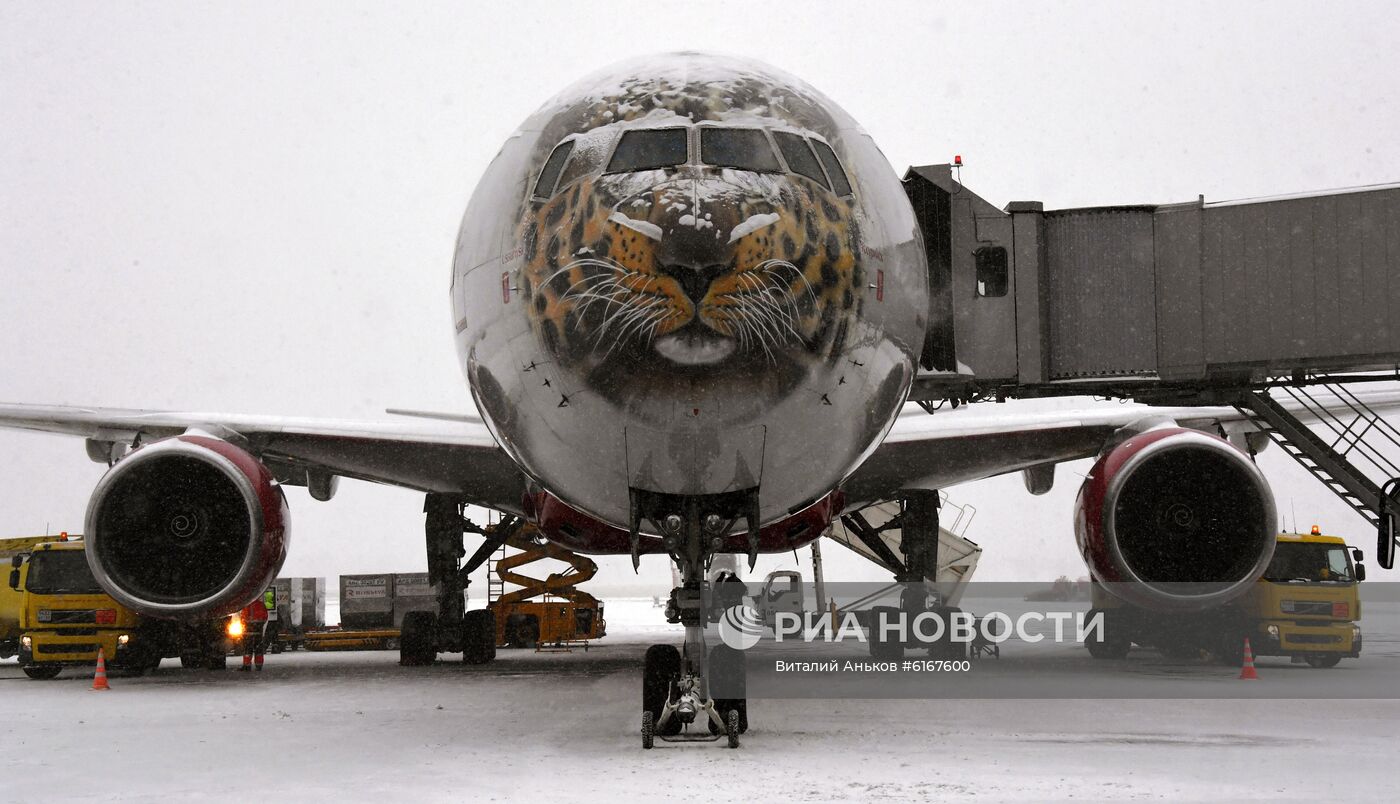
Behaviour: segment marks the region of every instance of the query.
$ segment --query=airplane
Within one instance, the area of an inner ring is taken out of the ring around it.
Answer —
[[[510,515],[477,552],[482,557],[526,522],[557,545],[585,554],[669,555],[683,581],[672,593],[672,617],[685,626],[684,647],[654,645],[644,661],[644,715],[655,728],[665,710],[729,732],[747,723],[745,701],[708,696],[707,674],[732,671],[734,658],[704,644],[706,569],[715,555],[785,552],[812,542],[841,514],[882,500],[901,502],[905,584],[921,583],[937,565],[938,488],[1099,455],[1079,496],[1075,532],[1095,580],[1123,583],[1136,602],[1166,608],[1202,607],[1234,598],[1261,575],[1271,556],[1276,518],[1269,484],[1246,452],[1214,431],[1242,417],[1234,408],[1095,408],[968,420],[957,416],[901,417],[935,316],[921,232],[899,178],[869,135],[839,106],[801,80],[755,61],[683,52],[623,63],[576,83],[549,100],[508,138],[480,180],[461,221],[449,284],[456,347],[478,414],[404,412],[410,419],[366,422],[32,405],[0,404],[0,426],[83,436],[90,458],[111,466],[93,491],[87,514],[88,559],[99,583],[124,604],[147,615],[172,618],[217,617],[240,609],[270,583],[286,556],[290,520],[282,485],[305,485],[314,499],[330,500],[341,477],[408,487],[424,493],[429,570],[442,591],[439,615],[404,624],[404,664],[433,662],[440,650],[462,651],[468,663],[492,659],[495,627],[489,611],[465,609],[464,507],[476,504]],[[1210,589],[1180,592],[1202,561],[1211,562]]]

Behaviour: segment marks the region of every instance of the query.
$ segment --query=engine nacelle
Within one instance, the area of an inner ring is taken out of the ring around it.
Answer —
[[[284,495],[268,469],[250,454],[225,440],[185,434],[140,447],[118,462],[99,482],[92,495],[86,516],[86,557],[96,579],[120,603],[144,615],[167,618],[200,618],[226,616],[243,608],[263,592],[281,568],[287,551],[288,511]]]
[[[1079,492],[1075,519],[1077,542],[1092,575],[1110,592],[1129,603],[1160,610],[1198,610],[1227,603],[1245,592],[1263,574],[1274,552],[1276,517],[1273,496],[1265,478],[1248,456],[1226,441],[1201,432],[1173,426],[1158,426],[1127,438],[1101,455]]]

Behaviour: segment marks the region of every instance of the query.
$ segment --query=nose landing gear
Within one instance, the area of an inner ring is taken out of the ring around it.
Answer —
[[[668,621],[685,625],[684,651],[667,644],[652,645],[647,651],[643,666],[642,715],[642,748],[651,749],[657,739],[667,742],[715,742],[725,738],[728,748],[738,748],[741,734],[747,729],[747,708],[743,654],[725,645],[707,651],[704,630],[707,623],[717,621],[723,610],[710,592],[705,573],[713,557],[712,546],[720,544],[739,516],[705,510],[705,500],[693,498],[682,501],[678,511],[643,513],[661,528],[667,549],[680,570],[682,585],[673,589],[666,611]],[[757,533],[757,517],[748,517],[751,534]],[[722,693],[725,697],[712,697],[712,690]]]

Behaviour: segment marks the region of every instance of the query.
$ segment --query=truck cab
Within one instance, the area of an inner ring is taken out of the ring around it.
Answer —
[[[232,642],[222,622],[184,623],[150,620],[122,606],[100,587],[89,569],[82,537],[64,535],[33,544],[22,552],[12,551],[10,576],[5,595],[15,613],[13,630],[18,633],[17,651],[22,669],[32,679],[53,679],[66,666],[93,667],[100,649],[113,670],[135,675],[158,666],[162,658],[180,656],[185,666],[221,667]]]
[[[1093,610],[1105,612],[1104,639],[1085,643],[1092,657],[1117,660],[1126,656],[1132,644],[1153,647],[1172,657],[1191,657],[1207,650],[1226,663],[1237,664],[1242,660],[1244,640],[1247,636],[1255,656],[1285,656],[1317,668],[1335,667],[1343,658],[1357,658],[1362,650],[1361,613],[1358,585],[1365,577],[1362,552],[1336,536],[1322,534],[1317,525],[1308,533],[1278,533],[1273,558],[1260,579],[1241,598],[1224,606],[1200,612],[1175,613],[1144,610],[1122,602],[1096,582],[1092,590]]]
[[[24,672],[32,678],[44,679],[56,677],[65,665],[93,665],[100,647],[117,668],[142,669],[151,662],[134,639],[140,623],[137,615],[119,604],[100,588],[88,567],[81,537],[63,537],[58,540],[36,545],[29,554],[13,556],[9,589],[20,594],[18,655]]]
[[[1274,556],[1262,578],[1245,598],[1244,606],[1256,621],[1251,636],[1253,651],[1260,655],[1284,655],[1299,658],[1315,667],[1334,667],[1343,658],[1359,656],[1362,646],[1361,630],[1357,622],[1362,617],[1357,583],[1366,577],[1361,550],[1347,546],[1343,538],[1323,534],[1315,526],[1310,534],[1286,533],[1278,535]]]

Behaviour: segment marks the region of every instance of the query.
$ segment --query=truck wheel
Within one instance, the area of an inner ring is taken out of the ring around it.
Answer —
[[[902,659],[904,654],[904,646],[902,642],[893,640],[887,641],[883,638],[883,622],[887,619],[892,620],[899,613],[899,609],[892,607],[883,606],[871,608],[871,624],[869,642],[869,651],[872,658],[878,661],[898,661]]]
[[[477,609],[466,612],[463,624],[463,661],[468,664],[484,664],[494,659],[496,654],[496,633],[494,612],[488,609]]]
[[[213,654],[205,657],[205,666],[208,670],[215,671],[221,671],[227,669],[227,656],[222,654]]]
[[[400,664],[404,666],[422,666],[432,664],[436,659],[437,652],[436,641],[436,616],[433,612],[416,611],[405,614],[399,638]]]
[[[1220,664],[1232,667],[1239,667],[1243,660],[1243,642],[1245,637],[1242,633],[1228,632],[1222,637],[1218,646],[1212,653]]]
[[[1342,656],[1338,654],[1308,654],[1303,657],[1309,666],[1320,669],[1335,667],[1341,660]]]
[[[58,676],[61,671],[61,665],[49,665],[29,665],[23,667],[23,671],[29,678],[37,680],[49,680]]]
[[[1121,630],[1107,612],[1097,609],[1089,611],[1089,619],[1092,620],[1095,614],[1102,613],[1104,618],[1104,627],[1102,631],[1102,640],[1089,638],[1084,642],[1092,658],[1103,660],[1120,660],[1126,658],[1131,648],[1131,641],[1122,635]]]

